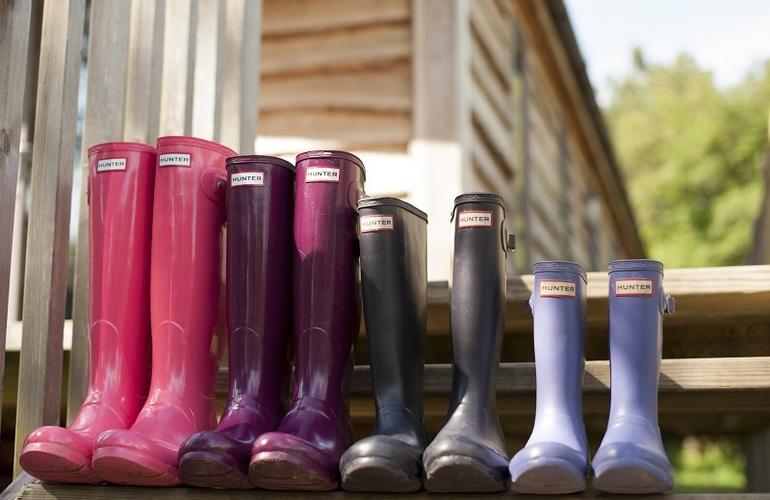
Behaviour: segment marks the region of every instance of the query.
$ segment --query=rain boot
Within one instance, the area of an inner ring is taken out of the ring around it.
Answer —
[[[339,477],[338,463],[342,454],[352,443],[352,432],[346,398],[347,386],[353,365],[353,347],[359,328],[360,306],[357,259],[357,201],[363,195],[364,166],[353,154],[336,151],[313,151],[300,154],[297,158],[297,192],[295,200],[294,237],[296,248],[293,271],[294,337],[294,369],[291,404],[277,431],[264,434],[255,441],[249,472],[253,481],[261,488],[283,490],[331,490],[337,488]]]
[[[674,311],[674,300],[667,296],[662,288],[663,266],[660,262],[649,260],[618,260],[609,264],[609,328],[611,383],[611,400],[609,420],[606,433],[593,460],[594,487],[605,492],[624,494],[650,494],[666,492],[673,488],[672,468],[664,450],[658,425],[657,400],[662,338],[662,314]]]
[[[93,456],[93,466],[99,476],[110,482],[121,484],[166,486],[178,484],[178,450],[183,441],[194,433],[215,427],[214,388],[222,342],[214,333],[217,324],[220,281],[220,234],[224,220],[225,158],[236,153],[216,143],[189,137],[162,137],[157,140],[158,158],[154,197],[150,301],[152,328],[152,376],[147,401],[130,429],[107,431],[98,437]]]
[[[515,455],[510,464],[512,490],[518,493],[547,494],[563,494],[585,491],[588,466],[588,447],[582,415],[582,390],[585,360],[586,274],[580,265],[570,262],[553,262],[537,262],[533,267],[535,282],[529,305],[534,318],[534,342],[536,377],[536,410],[534,428],[526,446]]]
[[[475,193],[461,195],[455,198],[453,216],[455,233],[452,278],[450,289],[453,366],[452,394],[446,423],[424,454],[425,488],[433,492],[495,492],[508,490],[508,460],[507,447],[496,412],[496,378],[503,335],[506,286],[505,260],[508,249],[513,247],[513,235],[507,235],[504,226],[505,210],[501,197],[495,194]]]
[[[222,419],[214,431],[205,431],[192,435],[180,448],[179,470],[184,483],[196,486],[220,488],[253,488],[248,472],[252,445],[260,434],[277,429],[284,411],[282,390],[286,387],[288,364],[286,348],[291,326],[291,266],[294,166],[285,160],[267,156],[240,156],[227,159],[228,178],[227,207],[227,312],[229,383],[229,395]]]
[[[92,453],[95,441],[102,432],[111,429],[126,429],[132,424],[146,398],[149,381],[150,331],[150,312],[148,300],[150,285],[150,251],[152,220],[152,198],[155,174],[156,151],[153,147],[138,143],[112,142],[94,146],[88,150],[89,165],[88,188],[90,261],[89,286],[89,383],[86,398],[69,427],[48,426],[37,429],[27,437],[19,459],[21,467],[31,475],[43,480],[77,483],[95,483],[101,481],[92,468]]]
[[[423,414],[423,347],[427,324],[427,215],[410,204],[395,198],[369,198],[359,201],[362,291],[376,412],[374,434],[358,442],[345,452],[340,462],[342,487],[349,491],[392,492],[410,492],[420,490],[422,485],[422,453],[427,443]]]

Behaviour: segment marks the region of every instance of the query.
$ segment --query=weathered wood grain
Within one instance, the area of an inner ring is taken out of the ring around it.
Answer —
[[[89,365],[88,351],[89,345],[88,333],[89,255],[89,223],[87,199],[88,181],[88,148],[99,143],[123,139],[124,107],[128,53],[129,31],[126,27],[126,21],[130,16],[130,3],[122,0],[105,0],[92,4],[87,69],[88,90],[86,98],[86,111],[83,134],[80,177],[78,236],[75,260],[73,303],[73,336],[67,398],[67,421],[71,421],[86,394]]]
[[[322,2],[315,0],[271,0],[264,3],[262,30],[265,36],[300,34],[312,32],[408,21],[410,13],[410,0],[326,0]]]
[[[124,121],[124,136],[126,140],[154,144],[158,135],[159,123],[162,68],[165,0],[156,1],[132,1],[129,22],[129,40]]]
[[[198,0],[166,0],[164,17],[162,69],[159,124],[159,135],[190,135],[192,125],[193,73],[194,69],[196,4]]]
[[[15,213],[17,198],[16,194],[20,154],[20,140],[22,121],[31,16],[31,4],[27,2],[0,2],[0,61],[4,61],[0,68],[0,400],[2,400],[5,363],[5,347],[7,323],[5,314],[8,308]]]
[[[43,499],[78,500],[88,498],[101,498],[108,496],[115,500],[131,500],[139,497],[149,499],[212,499],[231,500],[253,498],[260,498],[268,500],[298,500],[307,498],[307,492],[268,492],[260,490],[240,491],[214,490],[181,487],[175,488],[150,488],[117,486],[86,486],[43,484],[36,483],[25,486],[18,498],[33,500]],[[753,494],[737,493],[718,494],[700,493],[698,494],[674,494],[645,496],[644,499],[687,500],[756,500],[768,498],[767,494]],[[373,498],[372,494],[342,492],[321,493],[323,498],[331,500],[361,500]],[[626,500],[629,496],[602,494],[595,492],[576,495],[563,495],[558,498],[568,500],[573,499],[600,498],[604,500]],[[422,492],[408,495],[412,499],[448,500],[458,498],[457,495]],[[463,494],[462,498],[482,500],[497,498],[514,498],[514,494],[506,492],[498,494]],[[404,499],[404,494],[377,494],[376,499]],[[526,499],[537,500],[550,499],[554,496],[527,495]]]
[[[408,60],[411,56],[410,26],[406,23],[376,25],[340,31],[300,34],[289,37],[265,37],[262,41],[262,57],[261,70],[263,76],[279,74],[327,71],[331,68],[338,70],[344,68],[361,68],[373,66],[380,66],[402,60]]]
[[[68,240],[72,176],[74,156],[76,112],[85,4],[85,0],[74,0],[70,2],[45,2],[43,14],[39,77],[30,197],[31,201],[27,248],[23,316],[24,332],[20,357],[19,388],[16,423],[15,472],[19,472],[17,459],[26,434],[39,425],[57,423],[59,415],[62,360],[62,333],[65,309],[68,253]]]

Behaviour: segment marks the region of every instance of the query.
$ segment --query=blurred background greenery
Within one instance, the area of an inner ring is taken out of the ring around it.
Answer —
[[[622,166],[642,237],[650,256],[664,262],[671,267],[697,267],[745,264],[752,250],[754,239],[754,225],[764,193],[762,169],[768,146],[768,112],[770,104],[770,60],[748,74],[743,82],[723,90],[717,88],[711,73],[699,67],[693,58],[683,53],[671,64],[648,64],[641,49],[633,53],[633,71],[625,78],[611,82],[612,98],[605,111],[614,144]]]

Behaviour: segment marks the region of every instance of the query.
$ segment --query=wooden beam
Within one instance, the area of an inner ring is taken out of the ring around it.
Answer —
[[[167,488],[134,487],[124,486],[95,486],[46,484],[34,483],[25,486],[18,498],[33,500],[47,500],[51,499],[70,500],[92,498],[102,498],[107,495],[114,500],[131,500],[136,498],[177,500],[186,498],[227,500],[254,499],[277,500],[298,500],[307,498],[307,492],[285,492],[256,490],[238,491],[202,489],[185,487]],[[675,494],[644,496],[645,499],[680,500],[754,500],[767,499],[767,494],[723,493],[725,494],[703,493],[695,494],[683,493]],[[564,495],[557,497],[565,500],[595,498],[603,500],[629,500],[627,495],[602,494],[594,491],[576,495]],[[330,500],[364,500],[374,498],[372,494],[336,491],[323,494],[323,498]],[[460,497],[458,495],[421,492],[408,495],[409,499],[438,500],[452,500]],[[498,494],[463,494],[462,498],[481,500],[500,498],[511,499],[511,493],[505,492]],[[394,499],[403,498],[402,494],[382,494],[375,497],[385,499]],[[541,500],[554,497],[529,495],[530,500]]]
[[[770,391],[770,357],[734,357],[730,358],[698,358],[664,359],[661,364],[659,392],[664,393],[676,393],[698,391]],[[514,395],[535,394],[535,364],[531,362],[501,363],[497,374],[497,394],[501,396]],[[429,364],[424,367],[424,392],[426,396],[447,396],[451,393],[452,369],[450,364]],[[583,390],[586,394],[597,393],[608,393],[610,385],[610,370],[608,361],[587,361],[586,365]],[[371,396],[370,366],[358,364],[355,368],[350,387],[351,396]],[[227,392],[227,371],[223,367],[219,373],[216,385],[218,392]]]
[[[17,198],[16,192],[20,159],[20,140],[22,124],[31,18],[31,2],[0,2],[0,61],[5,61],[0,67],[0,400],[2,400],[5,363],[5,348],[8,319],[6,315],[8,308],[15,213]]]
[[[73,333],[67,399],[67,422],[72,421],[85,396],[88,382],[89,359],[88,352],[89,345],[88,332],[89,328],[88,307],[89,283],[89,223],[87,197],[89,171],[87,150],[94,144],[123,139],[124,111],[129,40],[129,31],[126,27],[126,20],[130,18],[130,3],[122,0],[104,0],[92,4],[91,11],[87,67],[88,92],[86,98],[86,111],[82,144],[80,178],[78,236],[75,261],[73,304]]]
[[[261,22],[262,0],[229,0],[220,4],[220,8],[224,10],[224,35],[220,42],[222,46],[220,52],[222,60],[220,65],[221,91],[217,113],[218,141],[243,154],[250,154],[254,152],[258,123],[258,101],[260,70]]]
[[[190,135],[192,127],[193,78],[194,65],[196,13],[197,0],[166,0],[165,4],[162,70],[159,125],[159,135]]]
[[[16,425],[15,469],[18,473],[18,455],[28,432],[41,425],[57,423],[59,417],[62,362],[62,337],[67,279],[68,241],[78,88],[85,4],[85,0],[73,0],[69,2],[46,2],[44,6],[38,92],[30,196],[31,203],[27,250],[23,314],[24,332],[20,357],[19,384]]]
[[[165,1],[141,1],[130,1],[131,7],[129,22],[129,39],[124,120],[124,136],[125,140],[154,144],[158,135],[159,125],[162,67]]]
[[[403,22],[409,22],[409,0],[326,0],[322,2],[315,0],[281,0],[265,2],[263,24],[262,28],[264,36],[301,34],[311,32],[347,29],[356,27]]]

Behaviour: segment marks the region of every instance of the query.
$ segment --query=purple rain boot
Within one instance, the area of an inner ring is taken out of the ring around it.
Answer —
[[[674,311],[674,301],[662,289],[663,264],[652,260],[618,260],[609,264],[609,327],[611,382],[611,401],[609,421],[606,433],[592,463],[594,476],[593,485],[598,489],[609,493],[632,494],[649,494],[666,492],[673,488],[672,468],[664,450],[658,425],[657,400],[662,338],[662,315]]]
[[[423,462],[426,475],[425,488],[432,492],[496,492],[508,490],[509,479],[507,447],[496,411],[496,375],[499,363],[503,336],[506,289],[505,261],[508,249],[513,248],[513,235],[506,235],[504,223],[505,210],[501,196],[485,193],[471,193],[458,196],[454,202],[453,218],[455,235],[450,289],[453,366],[452,394],[446,422],[437,436],[424,452]]]
[[[423,349],[427,326],[427,214],[400,199],[387,197],[365,198],[359,202],[362,290],[374,396],[376,405],[376,422],[373,434],[357,442],[345,452],[340,461],[342,487],[349,491],[386,492],[411,492],[420,490],[422,485],[422,454],[428,440],[423,417],[423,376],[424,366]]]
[[[541,494],[564,494],[585,491],[588,466],[588,447],[582,416],[582,390],[585,360],[586,275],[582,267],[572,262],[536,262],[533,267],[535,283],[529,306],[534,318],[534,342],[537,390],[536,397],[536,413],[533,431],[525,447],[515,455],[510,464],[512,490],[518,493]]]
[[[252,488],[248,468],[253,444],[259,435],[277,429],[284,411],[282,391],[288,374],[287,343],[291,326],[291,291],[290,286],[292,238],[291,233],[295,166],[280,158],[253,155],[227,158],[228,183],[227,200],[227,317],[229,352],[229,398],[222,418],[215,430],[197,433],[186,440],[179,451],[179,468],[182,481],[190,485],[217,488]]]
[[[357,202],[363,194],[364,166],[360,159],[350,153],[338,151],[310,151],[297,156],[297,190],[295,202],[294,236],[296,247],[293,271],[294,327],[294,376],[292,384],[292,403],[277,432],[264,433],[254,444],[249,472],[252,479],[260,488],[280,490],[310,490],[323,491],[337,489],[339,480],[338,460],[352,442],[351,424],[346,400],[347,384],[353,368],[353,347],[359,329],[360,307],[357,260]]]

